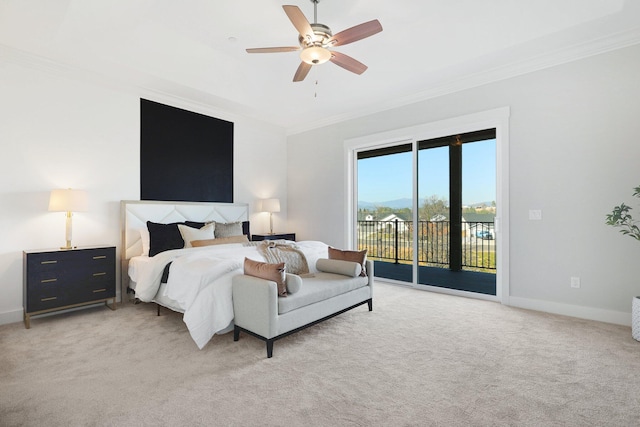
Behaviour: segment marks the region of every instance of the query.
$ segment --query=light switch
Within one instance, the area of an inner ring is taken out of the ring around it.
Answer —
[[[542,220],[542,211],[540,210],[529,210],[529,220]]]
[[[580,277],[571,277],[570,280],[570,284],[571,288],[580,288]]]

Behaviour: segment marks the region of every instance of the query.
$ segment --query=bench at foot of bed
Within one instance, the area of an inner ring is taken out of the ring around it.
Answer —
[[[278,297],[277,286],[275,282],[247,275],[241,275],[233,277],[234,333],[234,341],[238,341],[241,331],[260,339],[266,342],[268,359],[273,356],[273,343],[277,340],[367,303],[370,312],[373,308],[373,262],[366,261],[366,276],[359,276],[360,268],[345,268],[347,261],[325,260],[323,269],[337,272],[320,271],[302,278],[302,284],[297,292],[283,297]],[[332,270],[331,265],[337,266]]]

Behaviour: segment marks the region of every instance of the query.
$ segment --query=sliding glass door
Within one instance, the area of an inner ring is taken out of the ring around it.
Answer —
[[[375,276],[409,282],[413,282],[413,238],[412,234],[413,200],[412,194],[413,180],[413,144],[400,144],[394,146],[369,150],[358,153],[357,176],[358,187],[357,196],[357,242],[359,249],[368,249],[368,257],[375,262]]]
[[[494,128],[396,145],[382,149],[364,150],[358,153],[357,175],[358,219],[358,248],[368,248],[370,258],[375,261],[376,276],[413,283],[431,286],[496,295],[496,257],[495,234],[496,194],[496,132]]]
[[[419,201],[422,207],[418,221],[418,284],[433,286],[492,295],[496,295],[496,270],[494,221],[496,212],[495,129],[487,129],[417,142],[418,183],[417,181]]]

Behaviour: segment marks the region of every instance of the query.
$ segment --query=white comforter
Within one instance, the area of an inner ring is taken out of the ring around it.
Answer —
[[[136,282],[135,294],[141,301],[150,302],[157,298],[163,271],[166,265],[171,261],[170,274],[162,295],[175,301],[184,312],[183,320],[197,346],[202,349],[215,333],[227,330],[233,319],[232,288],[232,276],[243,273],[243,262],[245,257],[259,261],[265,261],[255,246],[245,246],[241,244],[226,244],[221,245],[166,251],[137,263],[130,263],[135,269],[130,268],[130,276]],[[315,241],[295,242],[305,255],[311,272],[315,271],[316,259],[327,257],[327,244]]]

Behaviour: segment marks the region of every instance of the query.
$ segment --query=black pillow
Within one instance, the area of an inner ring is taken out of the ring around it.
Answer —
[[[182,249],[184,246],[184,241],[177,225],[180,224],[186,225],[193,228],[202,228],[206,223],[189,221],[164,224],[147,221],[147,226],[150,237],[150,243],[149,256],[152,257],[159,253],[169,250],[176,249]]]
[[[207,223],[203,222],[187,221],[181,224],[183,224],[193,228],[195,228],[199,229],[204,227]]]

